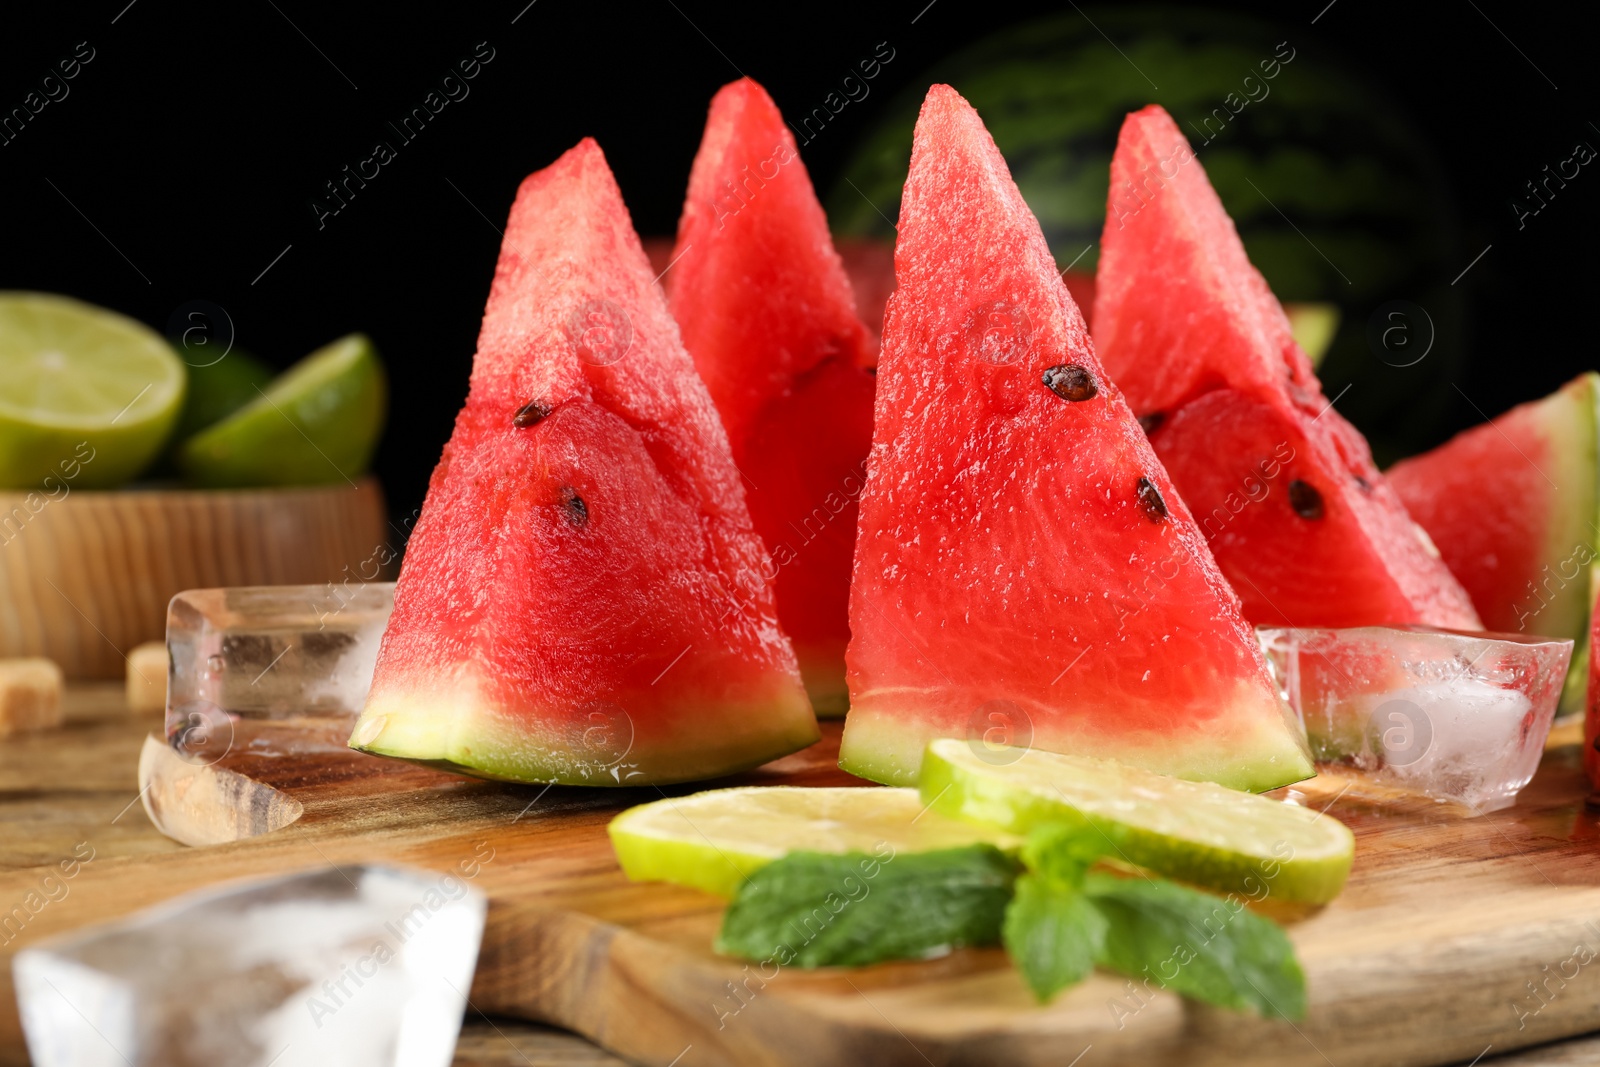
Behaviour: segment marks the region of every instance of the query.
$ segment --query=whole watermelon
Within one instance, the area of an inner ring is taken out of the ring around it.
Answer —
[[[1448,285],[1464,263],[1446,180],[1424,137],[1377,87],[1327,54],[1304,28],[1285,29],[1234,14],[1139,4],[1071,11],[1005,29],[947,58],[913,81],[858,148],[828,202],[830,222],[840,234],[893,239],[884,217],[894,218],[909,159],[911,132],[925,88],[935,80],[951,83],[981,114],[1042,226],[1059,266],[1093,271],[1107,200],[1109,164],[1123,116],[1154,101],[1179,121],[1235,223],[1251,258],[1282,301],[1328,301],[1339,305],[1341,325],[1320,371],[1329,396],[1369,436],[1380,464],[1427,446],[1435,437],[1451,395],[1448,385],[1464,344],[1460,293]],[[1427,357],[1403,367],[1429,344],[1430,322],[1413,312],[1388,334],[1368,330],[1380,308],[1399,300],[1424,308],[1430,320],[1433,337]],[[1408,341],[1408,348],[1376,346],[1368,335]]]

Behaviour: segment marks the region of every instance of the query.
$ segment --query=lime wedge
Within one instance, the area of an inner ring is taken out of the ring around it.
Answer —
[[[311,353],[262,390],[251,402],[181,444],[177,463],[189,482],[210,487],[329,484],[352,481],[365,471],[382,430],[387,402],[384,372],[373,344],[364,335],[352,334]]]
[[[161,335],[130,318],[65,297],[42,293],[0,292],[0,488],[41,488],[52,493],[67,489],[115,487],[138,474],[158,452],[178,415],[185,393],[185,368]]]
[[[258,398],[275,376],[273,371],[259,360],[235,347],[219,360],[209,353],[192,357],[188,350],[178,349],[188,368],[188,393],[174,433],[180,442],[218,422]]]
[[[662,800],[628,809],[611,822],[607,830],[624,873],[634,881],[667,881],[731,898],[750,873],[792,851],[859,852],[893,855],[988,843],[1004,848],[1018,848],[1021,839],[980,826],[954,821],[927,809],[915,790],[907,788],[778,786],[729,788]]]
[[[1113,849],[1108,856],[1193,885],[1284,901],[1324,903],[1341,891],[1353,861],[1354,835],[1335,818],[1300,806],[1212,784],[1176,779],[1111,761],[1024,749],[974,751],[964,740],[942,739],[931,742],[924,757],[919,785],[923,799],[944,814],[1022,835],[1046,822],[1066,822],[1098,828]]]

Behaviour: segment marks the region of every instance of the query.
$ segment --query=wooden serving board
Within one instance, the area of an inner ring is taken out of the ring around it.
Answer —
[[[491,896],[490,917],[470,1002],[480,1011],[546,1021],[577,1031],[634,1062],[646,1064],[1068,1064],[1089,1048],[1084,1064],[1336,1064],[1340,1067],[1454,1063],[1600,1029],[1600,822],[1589,810],[1575,742],[1554,747],[1516,807],[1472,820],[1416,803],[1380,810],[1348,782],[1315,781],[1303,793],[1351,825],[1359,842],[1355,870],[1342,898],[1290,927],[1309,978],[1311,1012],[1297,1025],[1212,1010],[1163,993],[1133,997],[1120,978],[1098,975],[1044,1007],[1036,1006],[999,950],[963,950],[938,960],[848,970],[759,972],[710,952],[722,903],[695,890],[626,883],[612,858],[604,826],[622,807],[660,797],[661,791],[522,787],[474,781],[336,749],[270,756],[237,742],[215,769],[255,784],[207,782],[146,747],[146,794],[161,820],[256,831],[267,786],[299,806],[298,817],[269,832],[203,848],[140,840],[138,848],[109,847],[140,816],[138,804],[103,831],[97,856],[75,874],[67,897],[40,909],[10,941],[0,932],[0,1060],[21,1063],[8,955],[39,938],[118,916],[216,881],[334,863],[391,862],[447,871],[475,858],[483,862],[474,882]],[[49,788],[29,780],[27,745],[110,745],[133,761],[138,737],[130,725],[26,738],[0,762],[0,791]],[[859,784],[833,767],[840,727],[829,724],[822,744],[738,779],[740,783]],[[29,827],[30,857],[0,871],[0,902],[21,901],[78,843]],[[1580,946],[1598,957],[1580,967]],[[1526,984],[1544,982],[1543,1000]]]

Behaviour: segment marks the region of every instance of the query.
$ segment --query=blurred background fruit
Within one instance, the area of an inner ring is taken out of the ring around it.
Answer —
[[[1312,343],[1331,334],[1321,372],[1330,398],[1357,378],[1367,384],[1341,399],[1339,408],[1368,434],[1381,463],[1426,446],[1454,395],[1447,384],[1459,366],[1461,301],[1448,282],[1462,264],[1454,211],[1426,138],[1369,78],[1322,53],[1315,57],[1268,23],[1223,11],[1139,5],[1069,11],[1004,29],[939,61],[883,110],[883,119],[861,142],[828,201],[830,223],[843,235],[891,239],[916,113],[929,81],[946,81],[967,97],[983,116],[1063,269],[1093,272],[1105,213],[1111,155],[1124,115],[1151,102],[1163,104],[1184,130],[1238,228],[1253,262],[1285,303],[1326,305],[1297,311],[1297,335]],[[1380,363],[1366,345],[1365,324],[1378,305],[1401,296],[1427,308],[1438,342],[1427,360],[1404,368]]]
[[[173,433],[173,442],[179,443],[201,430],[213,425],[257,398],[273,379],[275,372],[263,362],[235,347],[220,358],[180,347],[179,354],[186,364],[189,386],[183,407]]]
[[[116,313],[52,293],[0,292],[0,488],[38,488],[57,496],[64,487],[79,489],[117,486],[143,470],[160,449],[178,417],[185,395],[185,368],[162,337],[144,325]]]
[[[366,470],[385,422],[387,393],[385,373],[372,342],[363,334],[350,334],[313,352],[272,382],[250,402],[179,445],[178,464],[186,480],[197,486],[222,487],[351,483]]]
[[[1342,320],[1326,383],[1340,410],[1394,453],[1422,451],[1518,402],[1544,396],[1595,363],[1584,308],[1600,277],[1587,235],[1600,229],[1600,199],[1580,176],[1523,226],[1511,205],[1582,141],[1600,147],[1583,104],[1600,96],[1590,7],[1570,6],[1548,19],[1489,6],[1389,5],[1380,11],[1320,0],[1306,9],[1265,0],[1209,0],[1168,7],[1046,0],[817,4],[736,18],[716,4],[630,5],[624,34],[606,5],[538,4],[511,26],[466,4],[435,10],[425,31],[370,2],[327,6],[307,31],[339,69],[329,65],[267,6],[213,6],[199,19],[176,7],[138,4],[116,23],[66,102],[51,105],[4,149],[0,196],[19,208],[8,215],[0,288],[65,291],[165,329],[177,310],[202,297],[225,309],[245,348],[275,369],[359,325],[370,329],[388,368],[393,425],[374,458],[399,525],[416,510],[463,399],[506,214],[520,180],[590,134],[600,141],[641,234],[675,233],[691,163],[714,91],[743,72],[760,81],[796,124],[821,109],[799,152],[838,223],[867,203],[842,180],[906,98],[918,100],[942,64],[1018,27],[1017,60],[1046,62],[1049,22],[1058,23],[1062,77],[1081,70],[1078,89],[1099,117],[1104,155],[1122,111],[1157,100],[1186,122],[1202,122],[1282,40],[1296,51],[1263,100],[1247,104],[1203,153],[1245,154],[1256,167],[1275,161],[1274,128],[1301,128],[1309,92],[1332,97],[1320,127],[1296,135],[1302,158],[1353,180],[1287,191],[1250,177],[1356,285],[1378,288],[1375,299],[1338,296]],[[33,5],[18,11],[0,39],[6,69],[42,71],[87,32],[75,5]],[[418,139],[400,144],[384,124],[417,104],[423,80],[452,63],[461,43],[487,40],[498,56]],[[1386,367],[1360,340],[1375,311],[1388,300],[1409,300],[1430,314],[1438,340],[1416,367]],[[1353,200],[1352,234],[1397,247],[1393,275],[1427,277],[1380,286],[1345,260],[1315,202]],[[1261,226],[1277,226],[1284,245],[1300,238],[1244,185],[1207,160],[1257,259],[1290,301],[1302,300],[1256,238]],[[1214,99],[1173,99],[1232,40],[1242,66],[1213,75]],[[212,55],[219,41],[254,40],[274,27],[268,48],[234,50],[205,69],[205,91],[196,92],[194,57]],[[363,186],[345,177],[382,137],[399,155]],[[226,168],[123,167],[104,180],[106,161],[223,158]],[[1393,190],[1365,181],[1349,160],[1379,158]],[[327,218],[312,209],[333,181],[345,205]],[[594,53],[570,44],[606,40],[605,78],[596,78]],[[1303,241],[1308,270],[1349,291]],[[1064,267],[1097,233],[1093,223],[1076,247],[1057,243]],[[1448,317],[1427,293],[1437,289],[1463,313]],[[1012,117],[984,112],[1005,143]],[[529,102],[560,100],[530,123]],[[1440,267],[1433,273],[1415,268],[1419,250]],[[1104,186],[1085,194],[1098,218]],[[956,78],[982,109],[994,102]],[[1030,181],[1030,163],[1012,154],[1014,169]],[[298,47],[296,77],[281,76]],[[1127,100],[1103,99],[1118,84]]]
[[[47,656],[74,678],[121,677],[124,650],[162,637],[169,598],[188,587],[317,583],[390,577],[405,537],[403,527],[389,536],[382,490],[366,471],[385,421],[386,378],[373,344],[355,333],[313,352],[281,376],[238,349],[178,349],[141,322],[58,294],[0,292],[0,563],[0,656]],[[168,486],[176,456],[194,488]]]

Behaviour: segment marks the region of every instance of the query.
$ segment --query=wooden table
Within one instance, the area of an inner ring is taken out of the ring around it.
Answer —
[[[70,854],[76,842],[91,841],[99,856],[134,856],[184,849],[157,832],[138,801],[137,762],[144,736],[160,724],[155,716],[131,716],[123,705],[120,685],[97,685],[72,688],[67,698],[67,725],[62,731],[0,740],[0,871],[30,868]],[[624,1063],[582,1039],[546,1026],[469,1014],[456,1052],[457,1067],[601,1067]],[[1477,1061],[1483,1067],[1544,1067],[1600,1063],[1600,1034],[1502,1056],[1487,1054]],[[0,1064],[27,1063],[24,1051],[0,1047]],[[70,895],[51,907],[73,907]]]
[[[125,708],[120,684],[97,684],[70,688],[66,702],[67,726],[60,732],[0,739],[0,870],[17,870],[51,862],[85,840],[93,843],[97,858],[149,854],[186,848],[159,834],[138,802],[137,765],[140,748],[147,733],[160,729],[159,716],[131,716]],[[623,1062],[584,1040],[559,1030],[515,1020],[489,1019],[471,1012],[461,1034],[455,1064],[461,1067],[619,1067]],[[27,1063],[24,1051],[16,1048],[0,1048],[0,1064]],[[51,907],[71,907],[71,895]]]

